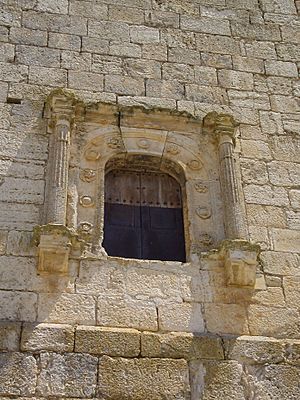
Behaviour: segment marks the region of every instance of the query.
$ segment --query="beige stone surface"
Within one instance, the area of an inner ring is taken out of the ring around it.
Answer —
[[[140,400],[149,399],[170,399],[175,398],[179,400],[189,399],[189,390],[188,367],[186,360],[154,359],[136,359],[112,358],[104,356],[100,359],[99,366],[99,382],[97,390],[99,398],[103,397],[107,399],[115,399],[119,398]]]
[[[157,314],[156,308],[154,303],[145,301],[134,300],[121,297],[107,297],[103,296],[98,298],[97,309],[97,325],[104,326],[126,327],[138,329],[155,331],[158,329]]]
[[[204,362],[196,360],[198,361],[192,361],[190,366],[191,372],[191,399],[195,400],[199,399],[204,400],[209,400],[216,399],[221,400],[225,399],[240,400],[246,400],[244,393],[244,389],[241,384],[243,371],[242,365],[235,361],[210,361]]]
[[[38,321],[40,322],[63,323],[92,325],[95,324],[95,299],[91,296],[76,294],[63,293],[59,294],[43,293],[39,294],[38,309]]]
[[[3,351],[18,351],[19,347],[20,339],[21,324],[20,323],[8,322],[0,322],[0,350]]]
[[[95,395],[97,376],[97,358],[88,355],[76,354],[70,354],[42,353],[40,357],[41,374],[40,372],[37,383],[37,393],[43,397],[55,396],[62,397],[90,397]]]
[[[140,332],[136,330],[131,329],[96,327],[89,327],[79,326],[76,328],[75,341],[75,352],[103,355],[103,354],[115,357],[137,357],[140,353]]]
[[[178,331],[195,332],[199,333],[204,332],[204,322],[202,314],[202,309],[200,303],[173,303],[175,304],[163,305],[158,307],[158,319],[159,329],[165,331]]]
[[[21,351],[31,351],[35,352],[37,351],[44,350],[60,352],[69,352],[73,351],[74,347],[74,329],[72,326],[64,324],[51,324],[42,323],[38,324],[26,324],[23,326],[21,340]]]
[[[197,359],[217,359],[219,360],[224,358],[224,352],[220,338],[211,336],[199,335],[190,333],[176,332],[162,334],[143,332],[141,335],[141,355],[144,357],[177,358],[182,358],[190,360]]]
[[[0,394],[13,396],[27,396],[34,395],[35,391],[38,368],[36,360],[33,355],[10,352],[6,353],[0,354]]]
[[[256,364],[275,363],[283,362],[284,358],[285,349],[285,345],[284,341],[278,340],[272,338],[256,336],[241,336],[234,339],[225,339],[225,348],[226,356],[230,359],[236,360],[242,363],[252,364]]]
[[[0,290],[0,314],[2,320],[17,321],[27,321],[32,322],[36,320],[37,312],[36,313],[37,299],[37,294],[30,292],[17,292],[8,291]]]
[[[205,311],[204,316],[208,332],[220,334],[248,334],[249,332],[247,317],[247,311],[245,306],[236,304],[218,304],[208,303],[205,307]]]
[[[277,308],[272,306],[251,305],[248,310],[249,316],[249,330],[251,335],[259,335],[279,337],[298,338],[300,337],[300,330],[299,313],[297,308]]]

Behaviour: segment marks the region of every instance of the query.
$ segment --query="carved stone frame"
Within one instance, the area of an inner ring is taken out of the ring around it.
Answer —
[[[222,114],[210,113],[202,121],[184,113],[171,112],[167,110],[149,110],[138,107],[123,108],[116,105],[99,103],[86,107],[69,94],[61,91],[54,91],[49,98],[46,113],[49,122],[50,144],[46,194],[45,219],[47,239],[43,238],[43,229],[40,229],[39,250],[39,271],[44,273],[49,265],[56,273],[60,271],[66,274],[68,258],[71,246],[67,238],[71,235],[73,248],[81,249],[80,252],[98,257],[107,256],[102,246],[103,234],[104,200],[104,181],[107,168],[117,168],[137,159],[146,167],[167,172],[176,177],[183,189],[185,234],[188,261],[196,260],[202,252],[218,247],[224,239],[231,239],[230,251],[223,246],[219,256],[223,258],[229,285],[246,286],[254,286],[258,250],[246,246],[248,237],[241,186],[236,172],[234,148],[236,124],[231,116]],[[66,240],[56,241],[64,266],[55,265],[55,260],[49,261],[53,252],[49,246],[51,226],[54,230],[53,234],[57,240],[57,226],[66,227],[60,233]],[[245,278],[239,270],[250,271]],[[247,250],[247,256],[242,255]],[[244,244],[240,246],[241,239]]]

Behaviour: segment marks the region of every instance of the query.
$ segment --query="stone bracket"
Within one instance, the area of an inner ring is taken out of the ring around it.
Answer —
[[[227,286],[230,286],[246,288],[253,288],[255,287],[258,262],[258,256],[260,252],[260,247],[247,241],[239,240],[227,240],[222,243],[221,250],[221,256],[224,260],[224,264]]]
[[[59,274],[68,275],[68,264],[70,251],[74,241],[75,236],[69,229],[62,225],[50,224],[36,227],[34,233],[34,240],[38,248],[38,264],[37,268],[39,274]]]

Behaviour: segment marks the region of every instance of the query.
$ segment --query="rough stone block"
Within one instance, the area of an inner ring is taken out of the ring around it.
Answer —
[[[221,86],[228,88],[244,90],[252,90],[253,88],[253,75],[250,73],[246,72],[242,72],[231,70],[219,70],[218,73],[218,79]]]
[[[154,80],[150,79],[146,81],[146,95],[148,96],[160,98],[163,97],[170,99],[176,99],[178,100],[184,98],[184,85],[181,83],[175,81],[167,80]]]
[[[273,111],[285,113],[296,113],[299,111],[300,103],[299,99],[291,97],[292,96],[275,95],[271,95],[270,98],[271,104],[271,108]]]
[[[179,28],[179,14],[173,12],[163,11],[159,11],[153,10],[155,11],[146,11],[145,14],[145,20],[146,24],[154,27],[169,28]]]
[[[176,80],[186,82],[194,82],[194,68],[191,66],[185,64],[169,63],[164,63],[162,69],[162,78],[165,79]]]
[[[256,204],[248,204],[247,207],[247,214],[248,220],[250,225],[263,226],[265,227],[270,226],[282,228],[286,227],[286,219],[285,214],[283,209],[279,207],[269,206],[263,206]]]
[[[225,339],[225,344],[226,354],[229,359],[237,360],[242,363],[252,364],[256,364],[275,363],[283,362],[284,358],[284,342],[273,338],[263,337],[257,336],[242,336],[237,338],[231,339]]]
[[[88,36],[92,37],[96,37],[117,42],[129,42],[129,26],[125,23],[121,22],[117,22],[97,21],[90,19],[88,27]]]
[[[243,159],[240,164],[241,166],[242,177],[243,181],[247,183],[262,184],[266,184],[268,181],[268,177],[266,163],[261,161],[255,160]]]
[[[231,34],[229,21],[218,19],[202,17],[195,17],[188,15],[182,15],[180,23],[183,30],[190,30],[196,32],[219,35],[225,35],[230,36]]]
[[[141,46],[139,45],[130,43],[121,45],[117,43],[111,43],[109,49],[109,54],[116,56],[125,57],[141,58]]]
[[[15,46],[11,44],[5,43],[0,43],[0,61],[9,63],[14,61],[15,51]]]
[[[1,187],[0,201],[14,202],[18,202],[21,200],[22,203],[43,204],[44,188],[44,180],[34,180],[6,177]]]
[[[22,351],[30,351],[34,352],[44,350],[59,352],[69,352],[73,351],[74,345],[74,329],[72,326],[63,324],[51,324],[42,323],[38,324],[25,324],[22,329],[21,346]]]
[[[195,399],[211,400],[209,399],[220,400],[226,399],[235,400],[244,400],[244,389],[241,383],[243,372],[242,365],[235,361],[208,361],[204,362],[198,361],[192,361],[190,364],[191,398],[197,400]]]
[[[300,375],[300,371],[298,367],[285,365],[270,364],[263,367],[259,366],[255,366],[247,368],[246,375],[249,382],[256,382],[255,387],[256,392],[259,393],[260,399],[266,399],[271,398],[283,400],[297,399],[299,396],[299,387],[298,383]]]
[[[100,55],[94,54],[93,57],[92,71],[97,73],[101,73],[109,75],[122,75],[123,71],[123,62],[122,58],[113,56]]]
[[[277,187],[273,187],[266,185],[262,186],[251,184],[246,186],[244,190],[246,202],[251,203],[263,205],[282,206],[288,206],[289,202],[286,190],[283,188]]]
[[[268,94],[262,93],[252,92],[233,90],[228,90],[229,104],[235,106],[239,106],[247,108],[264,110],[268,110],[271,108]]]
[[[10,82],[23,82],[27,80],[28,74],[28,66],[24,65],[14,65],[10,63],[0,63],[0,79],[1,81]]]
[[[0,255],[4,255],[6,251],[7,242],[8,232],[6,231],[1,230],[0,233]]]
[[[159,44],[143,44],[142,49],[142,58],[147,59],[151,59],[161,61],[167,61],[168,56],[167,53],[167,46]]]
[[[158,308],[158,314],[159,328],[164,331],[172,331],[195,332],[204,332],[204,322],[202,314],[201,305],[198,303],[173,303],[175,304],[163,305]]]
[[[296,64],[291,62],[277,61],[272,61],[274,60],[270,61],[265,61],[265,64],[266,74],[270,75],[274,75],[290,77],[298,77],[298,72]]]
[[[38,312],[38,321],[42,322],[61,323],[61,322],[75,324],[91,325],[95,324],[95,301],[93,297],[79,294],[60,293],[60,294],[42,293],[39,295]]]
[[[124,70],[126,74],[132,77],[140,77],[156,79],[160,79],[161,77],[161,66],[159,62],[158,61],[144,60],[135,60],[129,59],[124,61]]]
[[[175,48],[170,48],[168,52],[168,61],[173,62],[185,64],[196,65],[201,65],[200,54],[198,51],[189,49]]]
[[[34,395],[38,370],[35,358],[31,355],[19,353],[2,353],[0,356],[0,395],[21,396],[29,396]]]
[[[130,29],[130,38],[133,43],[143,44],[154,43],[159,43],[159,30],[155,28],[151,28],[142,26],[132,26]]]
[[[0,223],[2,228],[7,229],[15,229],[26,230],[31,229],[40,222],[40,209],[38,205],[28,204],[15,204],[3,202],[0,202],[1,211],[0,216]]]
[[[140,77],[135,78],[115,75],[105,76],[105,91],[110,92],[114,92],[118,94],[125,95],[141,96],[145,94],[144,82],[143,78],[138,78]]]
[[[66,86],[67,82],[67,71],[55,68],[37,67],[29,67],[29,82],[33,84],[41,85],[45,85],[57,87],[62,87]]]
[[[268,164],[268,171],[270,179],[271,184],[278,186],[295,186],[300,185],[300,164],[296,163],[279,161],[273,161]]]
[[[106,326],[124,327],[155,331],[158,328],[156,307],[154,303],[150,302],[128,299],[117,296],[113,298],[103,297],[98,298],[97,315],[97,325]]]
[[[107,40],[101,40],[100,38],[88,37],[82,37],[82,51],[87,52],[102,54],[108,54],[109,50],[109,41]]]
[[[212,35],[196,34],[196,42],[198,50],[211,53],[219,53],[223,55],[226,54],[238,55],[241,52],[238,40],[226,36]]]
[[[137,357],[140,353],[140,332],[136,330],[132,329],[93,327],[83,327],[79,326],[76,330],[75,343],[75,352],[96,354],[103,355],[103,354],[115,357]]]
[[[20,231],[10,231],[9,234],[8,239],[7,254],[12,255],[16,255],[31,256],[36,254],[36,249],[33,244],[32,241],[32,232]]]
[[[68,86],[71,88],[87,90],[89,90],[92,88],[96,91],[102,91],[103,89],[103,75],[98,74],[89,72],[73,71],[69,71],[68,76]]]
[[[289,195],[291,202],[292,207],[296,209],[300,209],[300,190],[294,189],[289,192]]]
[[[212,333],[222,334],[248,334],[249,332],[248,328],[247,313],[246,309],[243,305],[233,304],[211,304],[209,303],[205,305],[205,311],[204,316],[206,323],[208,331]]]
[[[67,69],[82,71],[90,71],[91,69],[92,58],[90,53],[86,53],[70,51],[62,51],[61,54],[61,67]]]
[[[79,16],[87,18],[91,18],[96,20],[100,20],[100,21],[109,19],[108,18],[108,6],[105,4],[97,3],[88,1],[78,0],[71,0],[70,2],[69,9],[69,13],[70,15]]]
[[[109,8],[109,20],[114,21],[131,23],[132,24],[143,24],[144,20],[144,11],[141,9],[125,6],[120,5],[116,4],[117,5],[110,5]]]
[[[275,229],[271,229],[270,235],[274,250],[277,251],[289,252],[293,253],[297,253],[299,252],[300,244],[300,231],[298,230],[282,229],[273,228]]]
[[[288,308],[284,307],[280,308],[260,305],[250,305],[249,310],[249,330],[251,335],[272,336],[280,338],[288,337],[293,338],[300,338],[300,322],[298,309]]]
[[[120,398],[127,400],[132,399],[139,400],[150,399],[162,400],[168,398],[172,398],[180,400],[187,400],[189,397],[189,389],[188,368],[186,360],[154,359],[136,359],[112,358],[104,356],[100,359],[99,366],[99,374],[98,397],[104,397],[109,400]]]
[[[10,40],[12,43],[28,45],[42,46],[46,46],[47,44],[47,32],[38,30],[36,29],[30,29],[15,27],[11,27],[10,32]]]
[[[70,50],[79,52],[81,48],[81,40],[80,36],[56,33],[49,32],[49,41],[48,46],[54,48]]]
[[[195,335],[191,333],[178,332],[159,334],[147,332],[143,332],[141,335],[141,355],[144,357],[175,358],[183,358],[188,360],[199,359],[224,359],[224,354],[221,339],[213,336]]]
[[[211,67],[199,66],[195,66],[195,82],[200,85],[216,86],[217,84],[217,78],[216,69]]]
[[[48,67],[53,67],[60,68],[60,51],[56,49],[52,49],[44,47],[33,46],[21,45],[16,45],[16,59],[17,63],[21,64],[30,65],[30,66],[34,65]]]
[[[3,351],[8,351],[10,352],[19,350],[20,335],[21,325],[20,323],[4,322],[0,322],[0,350]]]
[[[62,397],[80,397],[89,398],[95,395],[95,391],[97,378],[97,368],[98,358],[89,355],[71,354],[42,353],[40,356],[40,364],[41,372],[39,375],[37,385],[37,393],[43,397],[55,396]]]
[[[35,8],[37,11],[62,14],[67,14],[68,12],[68,0],[37,0],[37,2]]]
[[[24,292],[20,292],[0,291],[0,313],[1,319],[12,321],[27,321],[32,322],[36,320],[36,315],[37,295],[34,293]]]

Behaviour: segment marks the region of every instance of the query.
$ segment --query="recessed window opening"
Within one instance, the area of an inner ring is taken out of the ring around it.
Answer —
[[[135,164],[131,169],[128,165],[124,168],[110,169],[107,173],[105,179],[104,235],[103,245],[109,256],[129,258],[168,261],[186,261],[182,198],[181,186],[174,177],[164,172],[143,167],[138,168]]]

